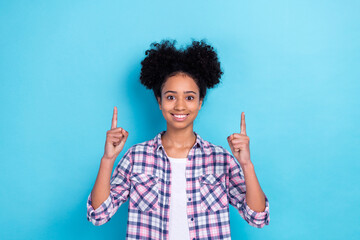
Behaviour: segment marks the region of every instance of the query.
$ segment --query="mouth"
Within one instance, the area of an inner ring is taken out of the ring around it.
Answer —
[[[189,114],[170,114],[172,115],[174,120],[177,121],[183,121],[187,118]]]

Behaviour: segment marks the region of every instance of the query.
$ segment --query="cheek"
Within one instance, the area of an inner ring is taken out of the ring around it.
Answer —
[[[202,106],[198,103],[200,102],[198,102],[191,104],[192,105],[188,108],[190,108],[194,111],[199,111],[201,107]]]
[[[165,103],[163,102],[162,106],[162,110],[166,112],[171,110],[172,108],[171,104],[167,103]]]

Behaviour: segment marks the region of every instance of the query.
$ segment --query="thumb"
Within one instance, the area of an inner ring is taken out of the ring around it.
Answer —
[[[124,136],[124,137],[120,142],[120,144],[116,146],[116,148],[120,153],[123,148],[125,144],[128,137],[129,133],[123,129],[122,128],[122,132]]]

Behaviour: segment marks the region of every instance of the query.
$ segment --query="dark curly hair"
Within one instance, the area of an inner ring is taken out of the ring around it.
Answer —
[[[220,63],[218,59],[217,54],[212,46],[208,45],[205,40],[197,41],[192,41],[192,44],[179,50],[175,48],[176,40],[162,40],[161,43],[152,42],[150,49],[145,52],[146,56],[141,63],[142,66],[140,76],[141,83],[148,89],[152,89],[156,98],[161,98],[161,91],[167,79],[168,78],[179,73],[183,73],[194,79],[194,80],[199,88],[200,95],[200,99],[204,99],[207,88],[212,88],[220,82],[220,78],[223,73],[220,67]]]

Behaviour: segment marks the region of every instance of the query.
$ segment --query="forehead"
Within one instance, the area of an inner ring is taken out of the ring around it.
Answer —
[[[198,92],[199,90],[197,85],[193,78],[185,74],[178,74],[168,78],[164,84],[162,91],[164,92],[167,91],[177,91],[181,92],[186,91],[191,91]]]

